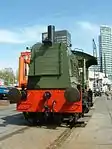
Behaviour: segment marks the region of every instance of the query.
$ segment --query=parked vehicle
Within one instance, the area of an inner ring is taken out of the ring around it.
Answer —
[[[8,87],[2,86],[0,86],[0,100],[7,100],[7,96],[9,91]]]

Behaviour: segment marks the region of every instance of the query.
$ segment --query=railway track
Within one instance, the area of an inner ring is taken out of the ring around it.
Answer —
[[[73,127],[65,127],[63,124],[62,126],[55,129],[54,126],[48,127],[49,128],[44,128],[44,126],[27,126],[22,126],[22,128],[19,128],[19,126],[15,132],[13,128],[13,132],[11,132],[1,137],[0,138],[0,142],[4,142],[5,143],[2,143],[6,145],[5,149],[6,149],[8,143],[11,142],[16,142],[17,139],[17,145],[20,145],[20,142],[19,144],[18,139],[21,140],[23,140],[21,137],[24,136],[24,141],[25,142],[24,149],[25,149],[27,142],[33,144],[33,142],[31,142],[31,138],[35,139],[36,137],[36,140],[33,140],[35,145],[36,144],[40,145],[39,149],[40,148],[45,149],[46,146],[46,149],[56,149],[60,147],[72,133],[73,131],[77,131],[77,129],[85,127],[91,117],[93,110],[89,110],[91,111],[83,118]],[[42,137],[44,141],[39,140],[39,137]],[[33,137],[29,136],[28,135],[31,132]],[[42,145],[43,141],[45,144],[44,143],[44,148],[41,147],[43,147]],[[16,147],[13,144],[12,148]],[[26,136],[27,136],[29,137],[27,139]],[[33,146],[32,149],[34,149]],[[53,136],[54,138],[51,137]],[[38,144],[37,142],[38,139]],[[21,148],[20,146],[19,148]],[[27,135],[26,134],[27,132]]]
[[[81,127],[79,128],[84,128],[86,126],[90,119],[92,115],[93,111],[93,110],[94,109],[90,110],[88,114],[82,119],[80,119],[82,120],[78,122],[78,123],[71,127],[69,127],[62,133],[60,135],[54,142],[49,145],[46,149],[59,149],[64,142],[65,140],[66,142],[66,140],[72,133],[74,131],[78,128]]]
[[[0,136],[0,141],[2,141],[11,137],[14,135],[19,134],[17,133],[21,133],[26,130],[30,128],[31,127],[25,126],[27,127],[21,128],[13,132],[7,134],[1,137]]]

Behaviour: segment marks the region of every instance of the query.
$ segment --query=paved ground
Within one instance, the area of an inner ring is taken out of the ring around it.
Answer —
[[[5,106],[9,106],[10,104],[11,103],[7,100],[0,100],[0,109]]]
[[[25,128],[26,127],[25,123],[26,124],[25,120],[23,118],[22,114],[18,113],[16,110],[16,105],[14,104],[7,106],[1,106],[0,109],[0,140],[2,137],[3,136],[7,134],[11,134],[10,133],[15,131],[21,128]]]
[[[22,114],[17,112],[16,109],[16,105],[12,105],[8,106],[0,107],[0,149],[35,149],[39,148],[40,149],[44,149],[50,145],[57,137],[67,129],[66,127],[59,127],[51,126],[43,127],[45,126],[39,127],[28,127],[26,122],[23,118],[23,116]]]
[[[21,114],[17,114],[17,113],[15,110],[15,105],[10,105],[6,110],[6,106],[4,109],[0,110],[0,149],[38,149],[44,149],[50,145],[65,129],[66,131],[66,127],[56,127],[52,126],[44,127],[45,126],[39,127],[27,127],[27,125],[25,125],[25,122]],[[16,132],[13,134],[12,136],[12,132]],[[19,130],[22,129],[21,131],[16,131]],[[23,129],[26,128],[28,129]],[[8,135],[9,133],[9,137]]]
[[[40,128],[34,127],[26,129],[25,130],[24,128],[28,127],[24,124],[26,123],[23,118],[23,116],[16,111],[16,105],[11,105],[9,106],[0,108],[0,149],[37,149],[44,149],[56,139],[66,130],[66,127],[44,127]],[[80,134],[81,131],[82,133],[83,128],[75,128],[72,134],[68,139],[69,140],[72,135],[72,138]],[[24,130],[19,131],[14,134],[15,135],[10,135],[10,133],[14,132],[17,130],[19,130],[23,128]],[[2,137],[8,134],[11,136],[7,138]],[[67,148],[71,148],[71,142]],[[65,143],[63,147],[65,148],[67,146],[66,143]],[[77,146],[76,149],[78,149]],[[74,147],[74,144],[73,145]]]
[[[95,110],[93,115],[89,122],[85,128],[79,128],[79,130],[75,131],[74,129],[74,131],[71,135],[66,141],[61,148],[62,149],[69,149],[67,148],[74,149],[112,149],[112,100],[107,100],[105,96],[96,99],[95,104]]]
[[[31,128],[29,129],[16,134],[17,135],[13,135],[13,136],[6,139],[2,141],[0,141],[0,149],[45,149],[55,140],[56,140],[57,136],[58,138],[59,136],[65,129],[64,127],[62,128],[56,127],[58,128]]]

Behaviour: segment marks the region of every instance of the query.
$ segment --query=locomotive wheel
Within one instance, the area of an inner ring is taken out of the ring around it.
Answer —
[[[54,114],[52,118],[53,119],[55,124],[59,126],[60,126],[62,122],[62,118],[63,119],[61,114]]]
[[[70,116],[69,119],[68,123],[66,124],[70,126],[70,128],[74,127],[77,123],[79,118],[79,114],[74,114]]]
[[[39,115],[39,113],[27,112],[23,112],[24,119],[31,125],[35,126],[35,125],[39,126],[37,125],[41,126],[39,125],[43,124],[47,122],[48,123],[52,123],[52,122],[59,126],[61,125],[62,121],[62,115],[55,114],[51,114],[48,118],[46,118],[44,113],[40,113]]]

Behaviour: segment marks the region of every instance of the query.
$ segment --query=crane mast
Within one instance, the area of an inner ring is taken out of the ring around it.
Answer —
[[[98,80],[96,80],[96,73],[98,73],[98,77],[99,79],[99,75],[98,66],[97,69],[95,65],[94,68],[94,91],[95,91],[97,87],[98,89]],[[93,56],[97,58],[97,49],[96,44],[94,40],[95,39],[92,40],[93,46]],[[97,85],[96,83],[97,81]]]
[[[22,85],[26,86],[27,84],[28,70],[29,65],[28,67],[29,63],[30,65],[30,60],[31,52],[26,52],[28,51],[24,52],[21,52],[21,54],[19,58],[19,79],[18,77],[19,84],[19,88],[23,87],[22,86]]]

